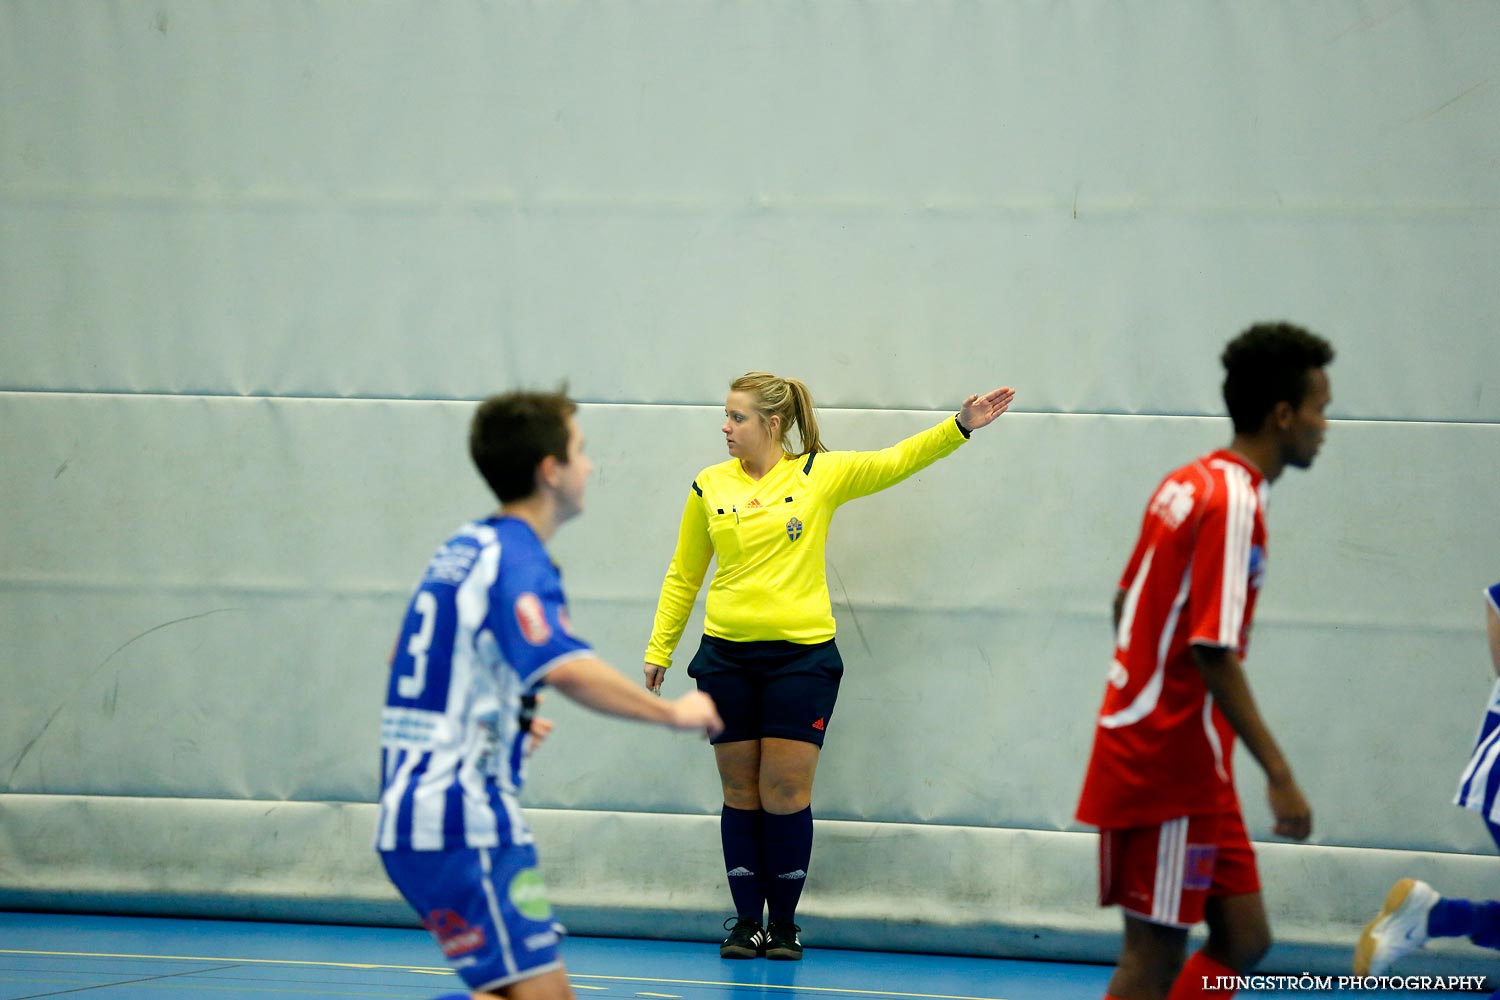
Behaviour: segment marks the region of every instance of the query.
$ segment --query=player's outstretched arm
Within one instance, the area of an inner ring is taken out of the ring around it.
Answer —
[[[701,692],[694,691],[669,701],[654,697],[642,687],[638,687],[613,667],[595,657],[583,657],[564,662],[548,672],[546,679],[548,684],[571,699],[597,712],[622,718],[656,723],[683,730],[700,730],[711,736],[721,731],[723,724],[710,698]]]
[[[982,428],[991,423],[1005,412],[1014,400],[1015,392],[1011,387],[999,387],[983,395],[971,395],[964,400],[959,413],[960,423],[970,431]]]
[[[1233,729],[1266,774],[1268,800],[1275,818],[1274,833],[1295,840],[1304,840],[1310,835],[1312,827],[1311,808],[1292,774],[1290,767],[1261,716],[1246,679],[1238,656],[1232,650],[1193,644],[1192,652],[1206,686]]]

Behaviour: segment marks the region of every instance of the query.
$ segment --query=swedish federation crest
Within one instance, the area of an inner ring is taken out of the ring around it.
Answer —
[[[786,524],[786,531],[790,540],[794,542],[801,537],[803,530],[803,524],[797,517],[792,516]]]

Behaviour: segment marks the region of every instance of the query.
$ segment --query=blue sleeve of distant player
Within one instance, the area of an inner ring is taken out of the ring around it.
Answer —
[[[514,569],[502,573],[493,590],[491,604],[491,626],[507,664],[528,686],[554,664],[592,651],[589,643],[573,634],[560,579],[555,569],[549,564]]]
[[[1486,590],[1486,596],[1490,604],[1495,610],[1497,614],[1500,614],[1500,582],[1498,582]]]

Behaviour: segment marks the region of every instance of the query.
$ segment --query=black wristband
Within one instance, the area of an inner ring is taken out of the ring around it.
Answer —
[[[955,414],[954,421],[957,428],[966,440],[970,438],[972,433],[971,429],[965,427],[961,421],[959,414]]]

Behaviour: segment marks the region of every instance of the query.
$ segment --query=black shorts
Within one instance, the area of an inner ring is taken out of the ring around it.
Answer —
[[[844,667],[834,639],[812,645],[780,640],[736,642],[705,635],[686,672],[697,681],[698,688],[713,698],[726,728],[710,742],[716,744],[772,737],[807,742],[821,747],[831,720]]]

